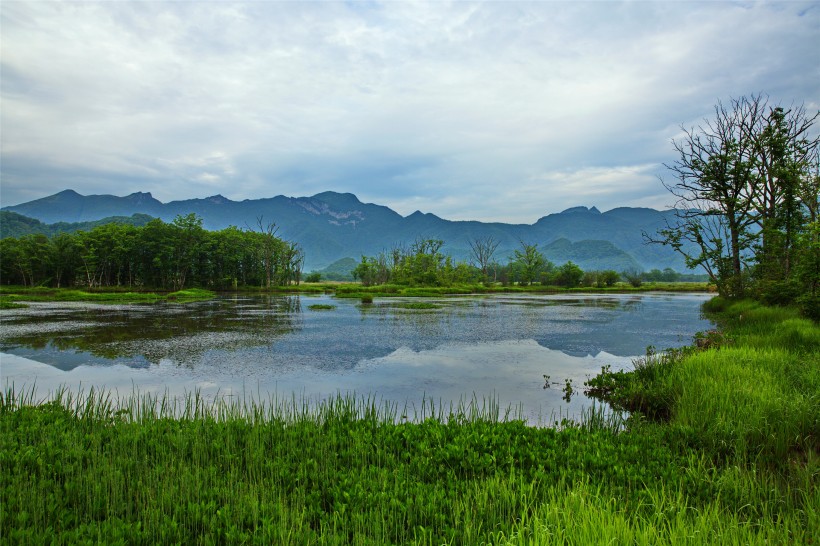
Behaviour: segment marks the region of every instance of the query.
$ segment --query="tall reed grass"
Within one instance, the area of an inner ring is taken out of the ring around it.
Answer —
[[[710,529],[757,541],[759,536],[802,537],[817,514],[804,508],[818,496],[800,499],[775,488],[765,498],[767,509],[744,512],[744,504],[759,494],[755,480],[729,480],[687,444],[687,432],[650,426],[628,433],[620,416],[599,408],[580,423],[564,421],[559,428],[532,428],[490,399],[456,405],[427,403],[418,408],[401,407],[366,397],[343,396],[317,403],[295,398],[264,403],[248,400],[205,400],[194,392],[180,400],[146,394],[116,399],[106,392],[94,391],[79,395],[60,390],[49,400],[36,400],[32,391],[19,393],[8,387],[0,396],[0,541],[10,543],[114,543],[441,544],[522,543],[581,542],[592,536],[661,539]],[[730,482],[734,494],[725,502],[720,495]],[[684,519],[670,505],[684,510]]]

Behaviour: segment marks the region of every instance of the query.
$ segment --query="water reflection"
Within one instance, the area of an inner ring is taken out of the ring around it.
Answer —
[[[110,306],[87,304],[34,304],[30,309],[2,311],[0,341],[3,381],[43,386],[70,383],[113,388],[166,389],[170,392],[198,390],[211,395],[250,391],[263,398],[272,392],[320,397],[341,391],[376,394],[400,402],[420,403],[423,396],[446,402],[493,396],[505,404],[524,404],[528,415],[575,411],[590,401],[579,395],[563,401],[563,382],[571,379],[578,393],[585,378],[609,364],[614,371],[629,366],[633,357],[643,354],[647,345],[663,348],[691,343],[692,335],[711,326],[699,316],[699,307],[707,296],[646,294],[639,295],[543,296],[519,295],[440,298],[422,301],[435,305],[434,309],[412,309],[422,300],[378,299],[371,305],[326,296],[223,297],[206,303]],[[334,304],[332,311],[310,311],[309,304]],[[545,374],[560,386],[544,390]]]
[[[123,305],[67,304],[63,303],[31,304],[33,308],[3,315],[0,351],[24,356],[45,362],[65,370],[84,364],[104,365],[115,361],[139,368],[166,358],[189,366],[195,359],[208,351],[217,350],[231,351],[246,347],[265,346],[274,338],[291,333],[301,327],[302,310],[299,296],[248,298],[230,297],[181,305],[171,303]]]

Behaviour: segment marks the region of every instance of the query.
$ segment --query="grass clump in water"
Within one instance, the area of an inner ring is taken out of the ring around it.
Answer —
[[[331,310],[336,309],[336,305],[326,304],[312,304],[307,307],[312,310]]]
[[[215,297],[215,292],[208,290],[196,288],[191,288],[169,293],[164,295],[153,292],[138,292],[112,288],[96,291],[60,288],[3,287],[0,299],[8,305],[20,302],[76,302],[113,303],[153,303],[163,301],[190,302],[210,299]],[[1,306],[0,308],[12,308]]]
[[[438,304],[427,302],[403,302],[391,305],[391,307],[395,308],[413,310],[433,310],[442,308]]]
[[[208,290],[196,288],[191,288],[169,293],[166,297],[167,300],[172,301],[184,302],[191,301],[198,301],[211,299],[216,296],[215,292]]]
[[[0,309],[14,309],[27,308],[28,306],[24,304],[15,302],[13,297],[7,296],[0,296]]]

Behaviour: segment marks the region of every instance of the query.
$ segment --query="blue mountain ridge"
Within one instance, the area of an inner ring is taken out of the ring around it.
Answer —
[[[233,201],[221,195],[162,203],[149,193],[139,192],[122,197],[110,195],[81,195],[70,189],[56,194],[3,209],[51,224],[59,222],[88,222],[110,217],[144,214],[170,221],[179,215],[194,213],[201,217],[206,229],[221,229],[232,226],[257,230],[260,224],[276,223],[279,236],[299,243],[306,252],[305,270],[320,269],[342,258],[376,254],[400,246],[408,246],[419,237],[445,240],[443,251],[458,260],[468,260],[470,253],[469,240],[491,236],[500,243],[494,258],[504,264],[522,243],[537,244],[546,257],[558,265],[570,259],[584,269],[662,269],[669,267],[682,272],[687,270],[682,258],[668,247],[646,244],[642,232],[652,233],[674,221],[675,211],[623,207],[601,212],[595,207],[573,207],[560,213],[550,214],[531,224],[446,220],[433,214],[417,211],[405,217],[385,206],[362,202],[353,194],[327,191],[308,197],[276,197]]]

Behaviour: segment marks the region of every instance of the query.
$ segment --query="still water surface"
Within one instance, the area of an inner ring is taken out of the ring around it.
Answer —
[[[580,393],[585,380],[606,365],[624,370],[651,345],[660,349],[690,344],[694,334],[712,326],[700,316],[700,306],[709,296],[699,294],[644,294],[636,295],[503,295],[425,299],[438,308],[416,311],[403,306],[420,300],[378,299],[372,305],[326,296],[225,296],[209,301],[185,304],[105,305],[82,303],[32,303],[29,309],[0,311],[0,373],[4,387],[35,388],[41,397],[61,386],[74,389],[104,388],[124,397],[135,391],[180,396],[197,390],[206,397],[234,396],[267,400],[293,397],[316,400],[335,394],[353,392],[417,409],[425,398],[447,405],[461,401],[494,399],[504,407],[511,406],[533,423],[550,422],[557,417],[576,416],[592,403]],[[566,402],[562,389],[567,379],[572,380],[577,394]],[[311,310],[316,303],[336,306],[330,310]],[[544,375],[551,377],[546,389]]]

